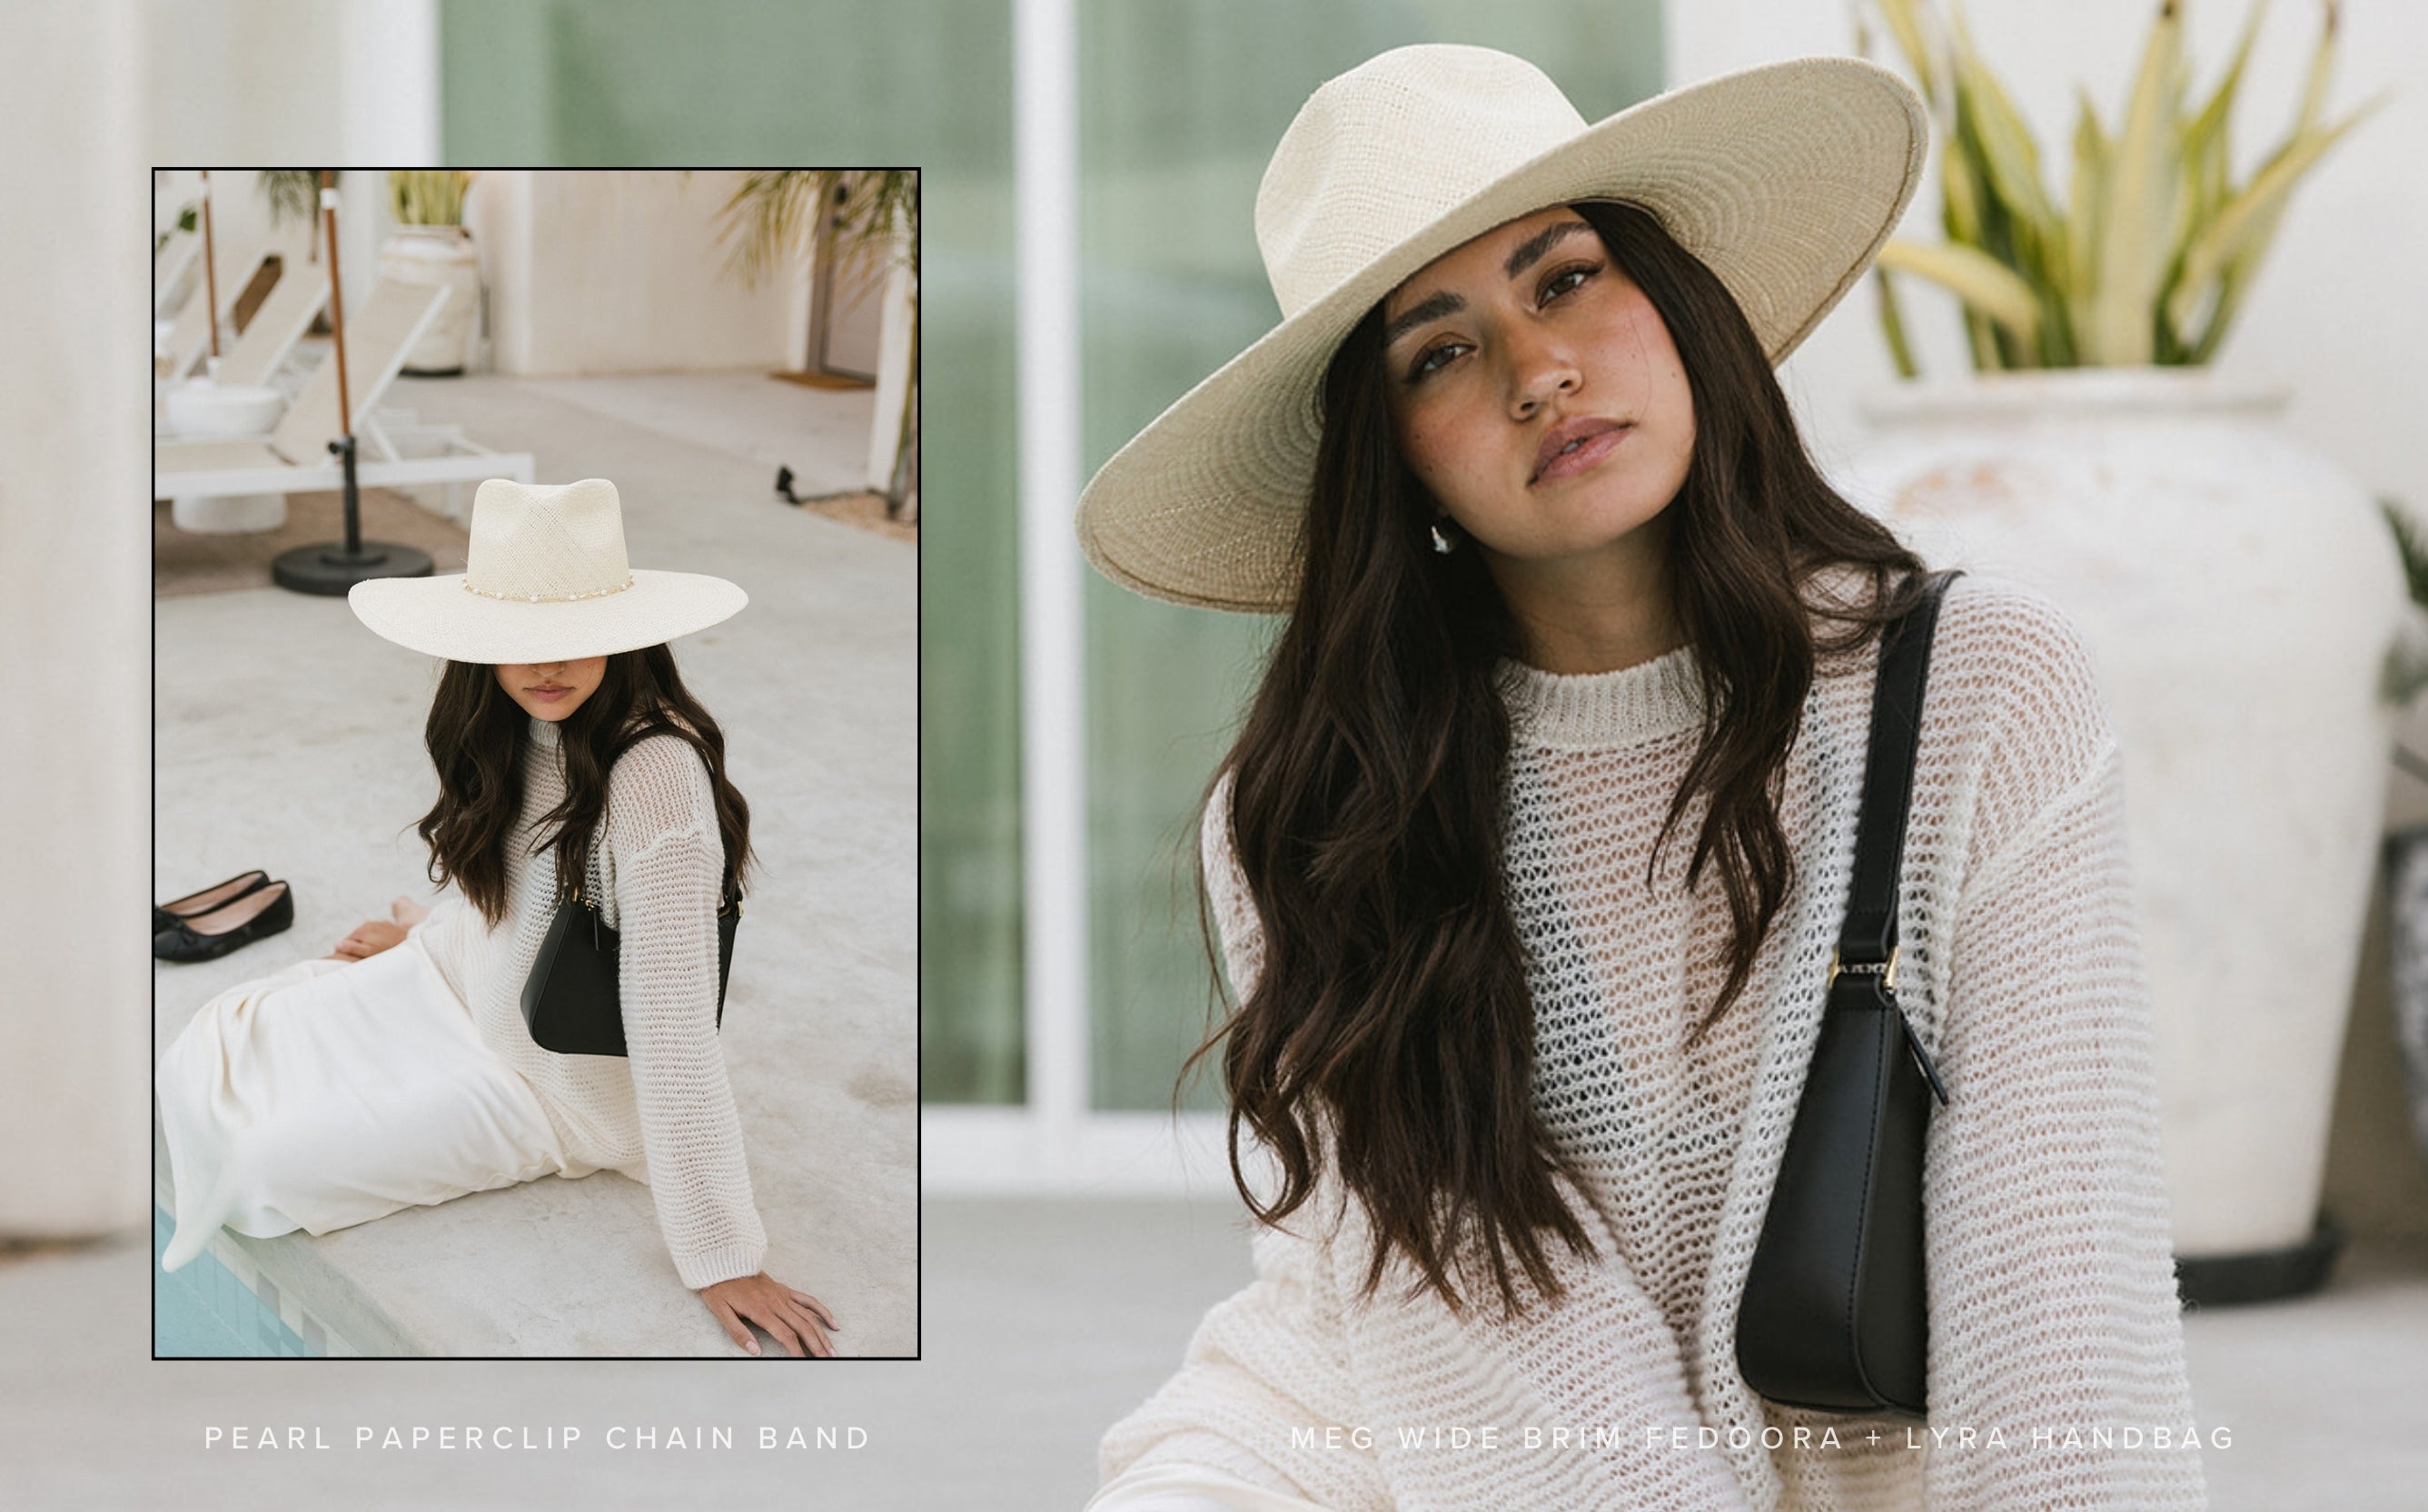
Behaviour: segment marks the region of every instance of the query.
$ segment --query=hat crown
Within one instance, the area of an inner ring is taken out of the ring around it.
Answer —
[[[471,515],[464,587],[494,598],[544,602],[590,598],[622,590],[632,583],[616,489],[609,480],[592,479],[561,485],[527,485],[500,478],[483,480],[476,494]]]
[[[1549,77],[1522,59],[1491,49],[1452,44],[1422,44],[1393,49],[1323,84],[1299,111],[1276,149],[1258,189],[1255,232],[1269,279],[1286,318],[1310,306],[1385,254],[1519,167],[1586,129],[1587,122]]]

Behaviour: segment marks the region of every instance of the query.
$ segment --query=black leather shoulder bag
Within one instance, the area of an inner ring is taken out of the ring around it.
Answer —
[[[618,985],[618,932],[604,923],[595,890],[578,885],[560,900],[522,991],[521,1011],[533,1042],[546,1050],[565,1054],[628,1056]],[[722,904],[716,917],[719,942],[716,1016],[718,1029],[742,900],[739,893]],[[584,881],[588,883],[589,857],[585,855]]]
[[[1849,903],[1828,984],[1823,1023],[1740,1304],[1735,1349],[1740,1371],[1751,1389],[1780,1406],[1858,1415],[1924,1420],[1927,1328],[1922,1201],[1924,1143],[1933,1097],[1946,1103],[1945,1088],[1895,1000],[1897,891],[1929,648],[1941,602],[1957,571],[1936,574],[1922,603],[1883,633]]]

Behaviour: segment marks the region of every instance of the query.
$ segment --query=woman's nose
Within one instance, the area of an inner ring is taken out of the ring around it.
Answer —
[[[1574,392],[1581,384],[1582,375],[1569,344],[1548,332],[1518,332],[1506,338],[1504,349],[1509,366],[1509,395],[1512,418],[1528,421],[1554,397]]]

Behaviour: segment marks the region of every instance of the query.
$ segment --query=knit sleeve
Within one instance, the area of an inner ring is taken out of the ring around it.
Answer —
[[[1129,1481],[1107,1503],[1124,1507],[1140,1473],[1157,1468],[1211,1470],[1210,1481],[1233,1481],[1341,1509],[1388,1506],[1374,1455],[1352,1436],[1362,1423],[1338,1310],[1319,1243],[1293,1232],[1259,1226],[1252,1241],[1255,1281],[1208,1310],[1189,1342],[1180,1370],[1142,1406],[1108,1430],[1100,1446],[1099,1466],[1104,1482]],[[1232,990],[1240,999],[1254,990],[1263,957],[1261,929],[1230,838],[1230,778],[1226,773],[1208,801],[1200,839],[1206,884]]]
[[[610,773],[606,828],[619,940],[619,996],[648,1180],[661,1227],[682,1284],[693,1289],[760,1271],[767,1241],[753,1197],[736,1106],[727,1077],[716,1016],[718,940],[715,918],[723,869],[722,846],[705,766],[691,746],[675,736],[652,736],[625,751]]]
[[[1927,1146],[1926,1211],[1930,1418],[1944,1436],[1925,1465],[1928,1505],[1948,1507],[2197,1509],[2207,1505],[2173,1267],[2150,1005],[2126,840],[2121,756],[2080,644],[2059,623],[2047,656],[2024,662],[2038,688],[2010,707],[1991,758],[1984,816],[1998,831],[1963,890],[1950,943],[1937,1060],[1951,1100],[1934,1113]]]

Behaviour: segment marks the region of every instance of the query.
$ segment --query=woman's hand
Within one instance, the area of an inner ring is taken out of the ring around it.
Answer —
[[[829,1309],[813,1296],[776,1282],[763,1271],[752,1276],[732,1278],[700,1289],[699,1295],[737,1344],[755,1355],[761,1352],[745,1320],[763,1327],[795,1357],[833,1358],[834,1350],[826,1331],[839,1328]]]
[[[391,903],[392,921],[369,920],[339,941],[331,958],[357,962],[385,951],[402,941],[411,927],[429,915],[430,909],[414,903],[408,897],[400,896]]]
[[[402,927],[388,921],[369,920],[359,926],[336,945],[333,954],[336,958],[348,961],[360,961],[393,947],[405,937],[406,931]]]

